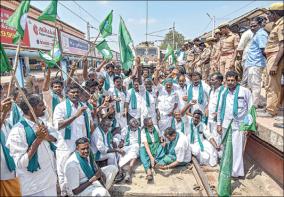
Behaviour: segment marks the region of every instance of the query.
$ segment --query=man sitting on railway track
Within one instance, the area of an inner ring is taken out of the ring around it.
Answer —
[[[163,170],[176,167],[182,165],[184,165],[191,161],[191,148],[186,136],[182,133],[178,132],[174,129],[170,127],[165,130],[164,135],[169,141],[169,142],[166,146],[166,154],[164,158],[159,161],[156,167]]]

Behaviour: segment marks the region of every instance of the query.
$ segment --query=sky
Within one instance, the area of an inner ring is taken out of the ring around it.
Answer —
[[[209,31],[213,28],[213,24],[207,13],[211,16],[215,16],[216,20],[216,26],[224,22],[229,21],[247,12],[256,8],[266,8],[275,1],[148,1],[148,33],[170,28],[175,22],[175,29],[184,35],[186,39],[192,39]],[[119,15],[123,18],[135,44],[138,44],[146,39],[146,1],[75,1],[59,1],[58,8],[58,15],[61,20],[77,28],[86,33],[87,31],[87,26],[85,22],[60,4],[63,4],[75,12],[94,27],[98,28],[100,23],[112,9],[114,10],[113,25],[113,33],[117,34],[119,23]],[[107,38],[111,49],[118,50],[117,36],[112,36]],[[32,5],[42,10],[48,5],[50,1],[31,1],[31,5]],[[155,41],[157,44],[164,38],[160,37],[148,36],[148,41]],[[98,33],[96,29],[91,29],[91,37],[96,37]],[[167,30],[154,34],[160,36],[164,36],[167,32]],[[92,17],[77,5],[78,4],[90,13]]]

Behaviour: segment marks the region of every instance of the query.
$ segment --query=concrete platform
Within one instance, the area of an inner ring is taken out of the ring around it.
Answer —
[[[257,117],[257,123],[258,129],[256,133],[254,134],[257,136],[261,139],[279,150],[279,151],[284,152],[283,149],[283,143],[284,139],[283,134],[283,129],[274,127],[273,124],[281,122],[282,121],[278,121],[273,118]]]

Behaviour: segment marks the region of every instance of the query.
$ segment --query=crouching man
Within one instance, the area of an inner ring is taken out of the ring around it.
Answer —
[[[69,195],[86,196],[110,196],[108,190],[111,186],[118,171],[118,168],[114,165],[109,165],[101,169],[97,168],[92,154],[90,154],[90,144],[88,138],[83,137],[76,140],[76,151],[73,153],[71,155],[66,162],[64,170],[65,180],[67,187],[67,191]]]
[[[169,141],[169,142],[166,146],[166,155],[158,162],[159,168],[164,170],[166,169],[173,168],[178,166],[185,165],[191,161],[191,148],[189,142],[187,138],[183,133],[177,132],[172,128],[170,127],[165,130],[164,135]]]

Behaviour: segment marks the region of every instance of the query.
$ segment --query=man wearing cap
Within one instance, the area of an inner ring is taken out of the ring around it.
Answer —
[[[239,36],[238,35],[233,33],[229,28],[229,24],[227,23],[223,23],[225,24],[221,24],[219,28],[220,28],[223,38],[221,41],[221,47],[220,62],[219,66],[220,72],[224,75],[227,71],[232,70],[234,70],[235,61],[237,52],[237,48],[239,40]]]
[[[201,68],[202,80],[207,81],[207,80],[209,73],[209,66],[211,50],[211,46],[206,45],[205,43],[201,43],[199,48],[203,52],[201,52],[199,61],[196,64],[197,68]],[[208,39],[206,39],[207,44],[208,43]]]
[[[277,115],[279,106],[281,101],[280,99],[281,89],[281,76],[283,71],[284,65],[284,58],[283,54],[284,50],[284,32],[283,28],[284,18],[283,19],[284,14],[283,10],[284,6],[283,1],[278,3],[273,3],[269,9],[268,17],[270,21],[275,22],[269,35],[267,44],[265,50],[267,61],[267,66],[268,80],[266,96],[267,96],[267,101],[266,112],[257,114],[260,116],[266,116],[271,117]]]

